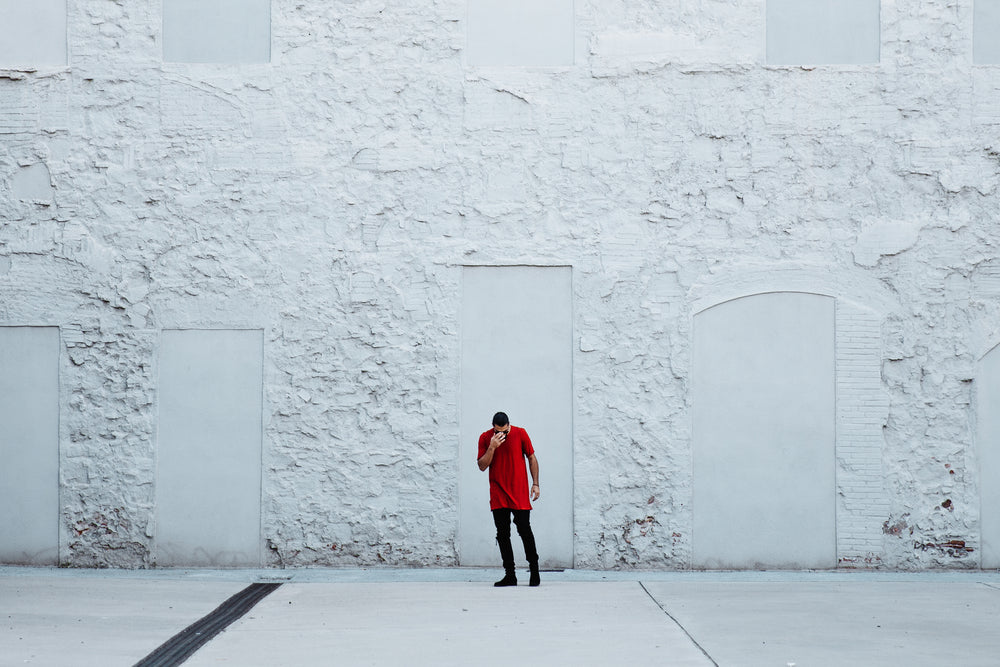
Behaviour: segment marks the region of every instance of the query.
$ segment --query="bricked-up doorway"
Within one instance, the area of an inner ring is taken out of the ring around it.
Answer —
[[[27,565],[56,565],[58,558],[59,492],[59,379],[58,364],[60,348],[59,328],[55,327],[0,327],[0,509],[4,513],[0,525],[0,563]]]
[[[977,447],[980,466],[982,551],[981,567],[985,569],[1000,568],[1000,412],[997,408],[1000,404],[1000,345],[988,353],[980,363],[977,387]]]
[[[156,564],[168,566],[258,566],[261,559],[261,501],[263,333],[259,330],[165,330],[162,334],[159,361],[159,418],[156,485],[157,521],[155,530]]]
[[[527,428],[539,458],[542,499],[534,505],[532,520],[542,567],[573,567],[572,400],[572,269],[568,267],[510,266],[470,266],[463,269],[460,414],[458,555],[462,566],[500,566],[489,502],[488,473],[479,471],[476,462],[478,435],[488,428],[495,411],[507,411],[513,424]],[[524,556],[515,533],[514,544],[519,567],[524,567]]]
[[[836,566],[836,462],[835,299],[814,294],[782,292],[738,298],[700,312],[694,317],[693,396],[693,565],[703,568],[828,568]]]

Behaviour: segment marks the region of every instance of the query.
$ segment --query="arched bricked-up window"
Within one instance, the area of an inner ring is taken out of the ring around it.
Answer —
[[[767,567],[832,568],[837,562],[836,519],[836,388],[835,299],[814,294],[779,292],[745,297],[718,305],[695,315],[693,371],[693,564],[697,567],[747,569]]]
[[[853,272],[790,263],[782,265],[739,266],[723,271],[692,290],[692,325],[696,335],[705,322],[704,316],[719,307],[776,294],[800,294],[833,299],[835,316],[836,447],[836,561],[839,566],[870,567],[881,564],[885,548],[884,522],[890,515],[891,504],[886,492],[883,466],[884,428],[889,412],[889,399],[882,382],[883,325],[889,314],[898,312],[898,304],[879,282]],[[698,396],[698,367],[691,368],[694,399]]]
[[[769,65],[853,65],[878,63],[880,58],[880,0],[766,0],[766,60]]]
[[[67,0],[0,0],[0,68],[51,66],[63,66],[67,64]]]

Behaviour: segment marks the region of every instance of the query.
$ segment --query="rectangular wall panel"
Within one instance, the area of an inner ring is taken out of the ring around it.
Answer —
[[[157,517],[156,534],[157,565],[220,566],[255,566],[260,564],[261,461],[262,453],[262,382],[263,334],[258,330],[164,330],[160,348],[159,419],[156,488]]]
[[[1000,412],[997,408],[1000,404],[1000,347],[996,347],[981,361],[977,383],[977,450],[980,467],[982,553],[981,568],[1000,568]]]
[[[0,0],[0,67],[63,66],[67,64],[67,0]]]
[[[714,569],[823,568],[836,567],[835,392],[835,300],[829,297],[798,293],[769,293],[733,300],[697,314],[694,324],[693,389],[693,561],[697,567]]]
[[[880,59],[880,0],[766,0],[766,43],[767,63],[773,65],[853,65],[878,63]]]
[[[0,506],[4,515],[0,525],[0,563],[31,565],[56,565],[58,558],[59,489],[59,387],[58,383],[59,329],[55,327],[0,327],[0,461]]]
[[[975,0],[973,4],[974,13],[973,18],[973,34],[974,64],[996,64],[1000,63],[1000,12],[1000,0]]]
[[[270,0],[163,0],[163,57],[165,62],[238,64],[245,63],[265,63],[270,61]]]
[[[568,66],[574,63],[574,0],[468,0],[468,43],[467,60],[471,66],[524,66],[535,67]]]
[[[459,558],[462,565],[500,565],[500,560],[490,508],[488,472],[480,472],[476,463],[478,435],[491,427],[492,416],[498,411],[507,412],[513,425],[524,427],[531,438],[539,461],[542,499],[533,504],[532,521],[542,567],[571,567],[573,562],[572,397],[572,272],[570,267],[466,267],[463,272],[460,434]],[[512,527],[514,548],[519,568],[526,563],[516,531]]]

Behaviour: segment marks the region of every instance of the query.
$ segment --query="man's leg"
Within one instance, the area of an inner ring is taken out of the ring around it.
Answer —
[[[504,578],[494,583],[496,587],[506,586],[515,586],[517,583],[513,551],[511,542],[510,527],[511,520],[510,516],[511,510],[507,509],[494,509],[493,513],[497,534],[496,538],[501,555],[505,574]]]
[[[513,519],[520,537],[522,541],[526,558],[529,564],[530,572],[530,577],[529,586],[538,586],[540,583],[540,576],[538,566],[538,556],[534,537],[530,524],[530,510],[513,510]]]

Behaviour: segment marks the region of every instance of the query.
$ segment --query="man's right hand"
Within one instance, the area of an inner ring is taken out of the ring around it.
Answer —
[[[491,439],[491,447],[498,448],[505,441],[506,437],[506,432],[496,432]]]

